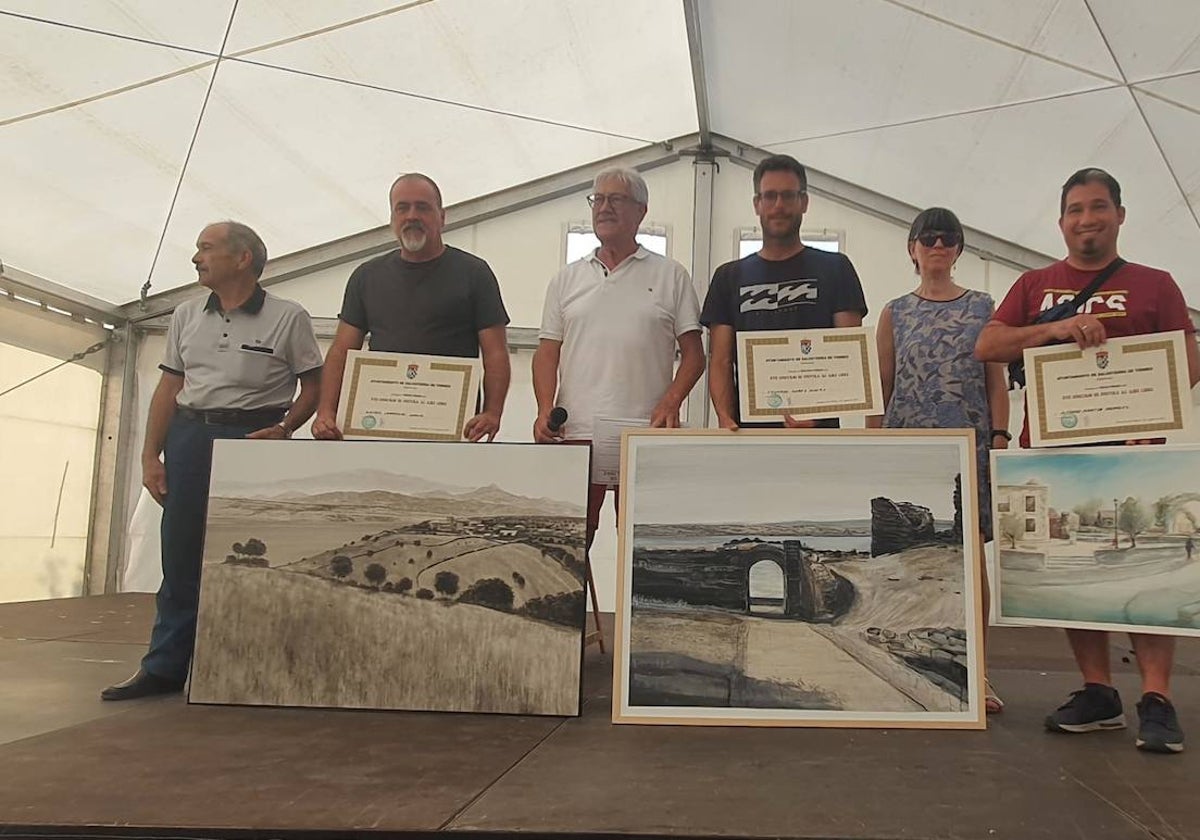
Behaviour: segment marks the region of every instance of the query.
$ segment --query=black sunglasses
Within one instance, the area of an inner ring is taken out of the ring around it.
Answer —
[[[952,248],[956,247],[961,244],[962,238],[960,234],[953,232],[926,231],[914,238],[925,247],[934,247],[939,239],[945,247]]]

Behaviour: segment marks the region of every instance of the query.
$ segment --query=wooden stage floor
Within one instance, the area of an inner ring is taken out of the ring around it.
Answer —
[[[154,609],[151,595],[119,595],[0,606],[0,837],[373,837],[468,833],[473,836],[622,835],[819,838],[1144,839],[1175,840],[1200,836],[1200,642],[1180,643],[1174,695],[1194,741],[1182,756],[1145,755],[1134,749],[1134,728],[1077,737],[1044,733],[1040,720],[1076,685],[1077,677],[1061,632],[1033,629],[995,631],[991,659],[993,680],[1008,703],[986,732],[716,728],[615,726],[610,723],[611,659],[591,647],[586,656],[584,714],[576,719],[449,714],[270,709],[188,705],[178,696],[108,704],[97,699],[100,688],[133,672],[143,651]],[[1122,638],[1114,636],[1114,660],[1131,722],[1138,683]]]

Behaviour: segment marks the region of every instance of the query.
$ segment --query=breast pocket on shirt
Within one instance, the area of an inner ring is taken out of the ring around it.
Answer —
[[[263,384],[274,368],[280,361],[273,347],[253,344],[241,344],[232,360],[236,367],[234,374],[240,384],[247,386],[259,386]]]

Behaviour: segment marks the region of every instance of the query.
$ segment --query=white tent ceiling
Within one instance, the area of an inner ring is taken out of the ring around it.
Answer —
[[[968,224],[1034,250],[1058,255],[1057,185],[1085,163],[1110,168],[1123,182],[1129,214],[1122,245],[1128,256],[1172,270],[1192,302],[1200,298],[1200,1],[1188,0],[1009,0],[1005,3],[943,0],[408,0],[0,0],[0,261],[113,304],[131,301],[148,278],[155,293],[192,282],[188,261],[198,228],[214,218],[238,217],[259,229],[275,254],[288,253],[379,226],[386,220],[386,186],[397,172],[419,168],[436,176],[451,204],[674,137],[710,130],[765,149],[791,153],[817,169],[913,205],[946,204]]]

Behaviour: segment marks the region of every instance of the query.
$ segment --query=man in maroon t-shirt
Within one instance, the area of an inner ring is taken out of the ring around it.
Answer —
[[[1081,348],[1097,347],[1108,338],[1180,330],[1187,334],[1188,367],[1192,386],[1200,380],[1200,353],[1183,296],[1168,272],[1130,263],[1121,266],[1070,318],[1035,325],[1039,313],[1072,298],[1117,257],[1117,237],[1125,216],[1118,182],[1105,171],[1088,167],[1073,174],[1062,187],[1059,224],[1068,252],[1067,258],[1042,269],[1026,272],[1017,281],[979,337],[975,357],[987,362],[1007,362],[1019,359],[1026,348],[1074,341]],[[1112,686],[1108,634],[1102,631],[1066,630],[1085,685],[1044,721],[1048,730],[1072,733],[1124,728],[1125,720],[1120,697]],[[1168,693],[1174,650],[1174,637],[1130,633],[1141,675],[1143,695],[1137,706],[1140,723],[1137,744],[1139,749],[1171,753],[1182,752],[1184,736]],[[1029,447],[1028,418],[1021,433],[1021,446]]]

